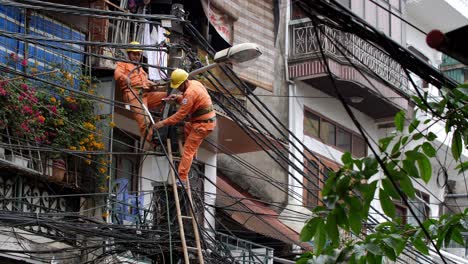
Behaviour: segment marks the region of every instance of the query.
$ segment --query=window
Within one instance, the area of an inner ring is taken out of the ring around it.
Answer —
[[[320,197],[320,190],[319,185],[320,183],[319,166],[316,162],[312,161],[310,161],[306,163],[307,168],[306,170],[306,174],[309,178],[304,180],[305,184],[304,184],[306,188],[304,191],[304,205],[308,208],[313,208],[317,206],[318,206],[318,197]]]
[[[309,112],[307,112],[305,113],[304,124],[304,130],[306,133],[306,134],[317,137],[319,136],[319,117]]]
[[[363,138],[359,137],[360,136],[353,135],[353,139],[352,152],[355,156],[360,157],[362,157],[366,155],[366,144]]]
[[[403,224],[410,224],[414,226],[418,225],[416,218],[423,222],[429,218],[430,214],[429,199],[429,195],[425,193],[415,189],[416,193],[416,197],[413,199],[408,199],[411,208],[415,214],[415,216],[413,216],[407,206],[401,201],[396,201],[394,202],[396,209],[396,215],[401,218]]]
[[[323,187],[323,182],[327,180],[328,176],[331,171],[337,171],[340,167],[335,163],[330,161],[324,158],[320,158],[319,155],[315,155],[315,157],[308,157],[305,163],[305,174],[308,176],[304,178],[304,184],[305,188],[303,191],[303,203],[305,207],[309,208],[313,208],[321,204],[320,200],[321,198],[321,190]]]
[[[323,141],[325,143],[331,145],[335,145],[336,143],[336,126],[326,120],[322,120],[320,128],[320,137]]]
[[[348,132],[343,129],[339,128],[338,130],[337,137],[337,142],[336,146],[341,149],[351,152],[351,133]]]
[[[355,157],[363,157],[367,155],[367,147],[363,138],[358,135],[351,132],[345,128],[338,125],[318,115],[313,113],[309,110],[305,110],[304,115],[304,134],[313,137],[320,139],[324,143],[328,145],[334,146],[343,151],[348,151],[352,153]]]
[[[306,18],[308,18],[307,17],[301,9],[296,2],[297,1],[293,1],[291,11],[291,20]]]

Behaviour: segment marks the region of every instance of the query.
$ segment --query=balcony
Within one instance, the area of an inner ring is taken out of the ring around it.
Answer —
[[[412,94],[408,86],[408,80],[401,66],[387,54],[368,42],[352,34],[343,32],[320,24],[319,34],[322,46],[332,73],[335,77],[338,88],[345,98],[358,97],[364,98],[362,102],[356,103],[349,101],[350,105],[376,119],[390,117],[401,109],[408,110],[408,98]],[[336,96],[332,84],[329,80],[326,69],[321,60],[320,51],[316,37],[314,27],[311,22],[303,22],[297,23],[293,21],[290,27],[290,41],[289,78],[301,80],[329,95]],[[359,71],[353,67],[346,57],[354,64],[359,67]],[[339,49],[347,54],[345,58],[340,52]],[[338,43],[338,50],[333,42]],[[372,72],[376,72],[377,76],[373,76]]]
[[[273,249],[248,241],[235,237],[221,233],[216,234],[217,241],[220,241],[230,252],[233,258],[238,262],[235,263],[246,264],[273,264]]]
[[[97,179],[88,166],[86,166],[83,158],[78,155],[69,154],[64,157],[62,167],[57,174],[56,169],[50,154],[53,149],[48,149],[45,147],[20,138],[15,135],[11,134],[6,130],[0,130],[0,168],[6,171],[12,172],[17,175],[25,176],[32,181],[39,179],[45,182],[51,183],[55,186],[73,191],[86,192],[95,192],[97,187]]]

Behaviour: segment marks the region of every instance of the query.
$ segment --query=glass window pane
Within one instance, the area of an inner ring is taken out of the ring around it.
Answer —
[[[325,143],[331,145],[335,145],[336,143],[336,126],[333,124],[325,120],[322,120],[320,126],[321,124],[320,131],[320,137],[323,141]]]
[[[336,146],[342,150],[351,152],[351,133],[348,132],[342,129],[338,128],[337,138],[337,142]]]
[[[302,10],[298,5],[297,3],[293,3],[292,5],[291,12],[291,18],[292,20],[297,19],[305,18],[307,17]]]
[[[318,164],[313,161],[309,161],[308,163],[307,161],[307,167],[306,171],[307,179],[305,179],[305,185],[307,189],[308,190],[304,190],[305,205],[309,208],[313,208],[317,206],[318,204],[318,198],[320,194],[319,181],[319,169]]]
[[[358,158],[366,156],[366,150],[367,148],[364,139],[358,136],[354,135],[353,134],[352,150],[352,154]]]
[[[307,135],[312,136],[319,137],[319,117],[307,111],[305,111],[304,118],[304,133]]]

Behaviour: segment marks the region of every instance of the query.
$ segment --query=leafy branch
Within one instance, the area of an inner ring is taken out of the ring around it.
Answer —
[[[300,237],[302,241],[313,241],[314,250],[301,256],[296,263],[382,263],[384,257],[394,261],[407,247],[411,247],[424,254],[429,254],[429,241],[438,249],[452,241],[464,246],[464,240],[461,234],[468,230],[468,209],[458,214],[444,215],[438,219],[427,219],[419,227],[409,224],[396,214],[395,202],[405,199],[417,199],[413,181],[420,179],[426,183],[430,181],[433,175],[431,160],[436,157],[437,152],[433,141],[438,137],[432,132],[424,133],[422,127],[427,125],[432,119],[421,120],[415,117],[405,129],[405,114],[402,110],[396,115],[394,120],[396,131],[389,136],[379,140],[380,158],[382,162],[379,167],[376,157],[368,157],[360,159],[354,159],[349,152],[342,156],[343,166],[339,171],[330,173],[322,191],[323,205],[313,209],[313,217],[307,221],[301,232]],[[432,112],[440,114],[445,113],[446,133],[452,132],[453,136],[451,145],[453,158],[459,163],[457,168],[461,174],[468,168],[467,162],[461,162],[461,155],[468,138],[467,124],[468,108],[466,104],[468,98],[467,85],[463,85],[455,89],[442,91],[443,99],[438,102],[427,102],[427,92],[423,99],[414,96],[414,100],[421,111]],[[377,196],[384,214],[391,219],[372,228],[367,221],[371,204]],[[351,239],[339,240],[345,234],[352,235]],[[386,175],[378,174],[382,167],[385,167]],[[367,235],[366,228],[372,232]]]

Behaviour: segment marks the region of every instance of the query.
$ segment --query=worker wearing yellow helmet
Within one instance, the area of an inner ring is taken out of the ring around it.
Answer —
[[[194,156],[197,152],[200,145],[203,141],[214,129],[216,125],[216,116],[211,99],[206,88],[198,81],[188,79],[189,75],[187,72],[181,69],[177,69],[172,72],[170,87],[174,89],[178,89],[182,94],[178,95],[172,95],[169,97],[181,105],[176,113],[164,120],[160,121],[155,124],[155,128],[158,129],[165,126],[174,125],[182,121],[185,117],[189,115],[189,122],[186,122],[184,127],[185,137],[185,142],[184,149],[178,170],[179,176],[182,182],[187,182],[188,175]]]
[[[149,119],[135,95],[140,97],[144,104],[151,110],[161,105],[162,99],[166,96],[166,92],[155,90],[156,84],[150,81],[146,72],[140,67],[138,67],[142,57],[142,50],[139,46],[140,42],[132,41],[126,51],[130,62],[117,62],[115,71],[114,72],[114,77],[122,92],[123,101],[131,105],[133,116],[137,123],[142,137],[146,136],[147,141],[151,141],[153,131],[151,128],[148,132]]]

